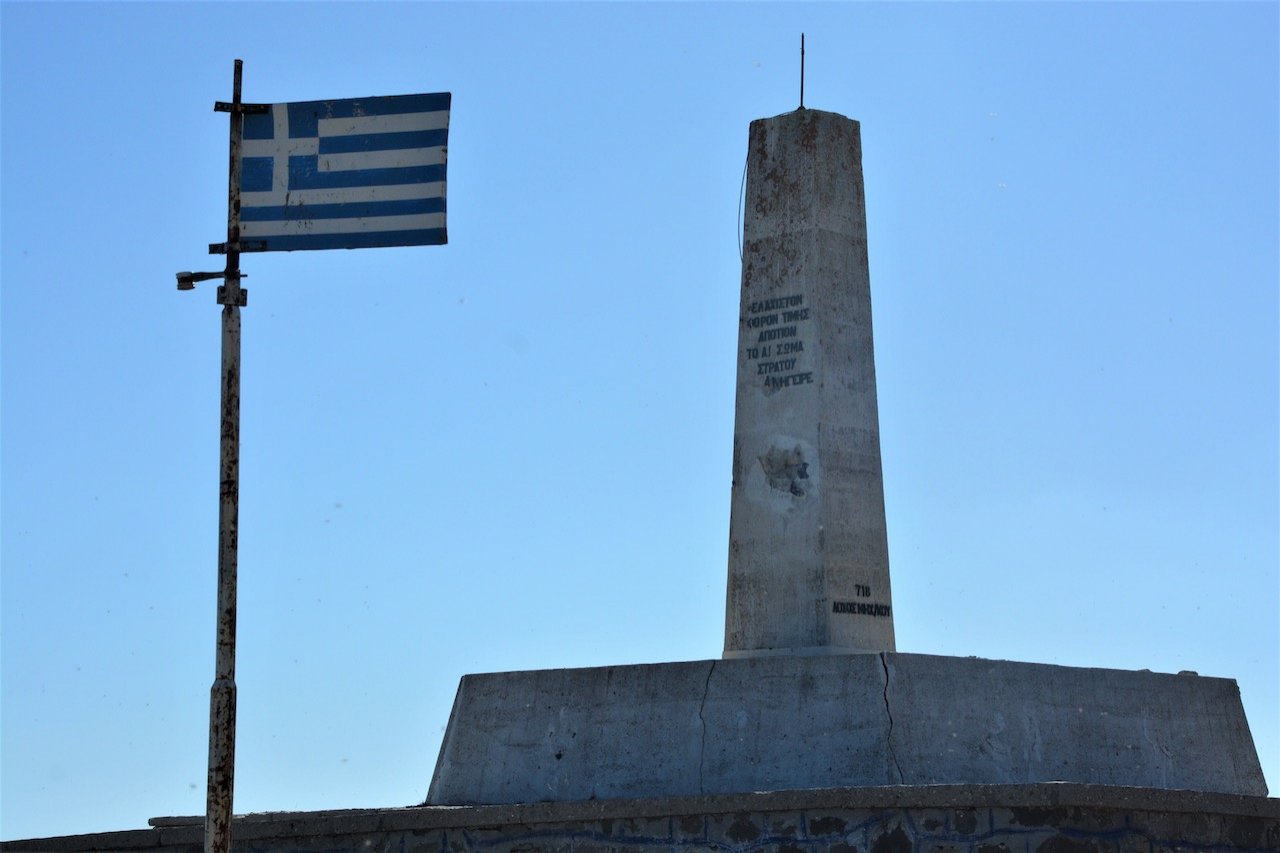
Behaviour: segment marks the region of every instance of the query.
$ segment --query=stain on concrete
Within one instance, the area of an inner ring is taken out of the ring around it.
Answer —
[[[917,853],[963,853],[969,848],[955,844],[942,842],[926,842],[917,848]]]
[[[965,835],[972,835],[975,831],[977,827],[977,811],[970,809],[963,809],[954,811],[954,823],[956,831]]]
[[[1062,834],[1057,834],[1043,841],[1036,849],[1036,853],[1099,853],[1099,847],[1093,840],[1083,839],[1075,839]]]
[[[805,494],[804,481],[809,479],[808,464],[804,459],[802,449],[798,446],[791,450],[785,450],[772,446],[767,453],[758,458],[771,488],[789,493],[794,496],[802,498]]]
[[[1031,826],[1062,825],[1068,818],[1067,808],[1055,807],[1024,807],[1010,809],[1010,823],[1014,825]]]
[[[821,836],[844,833],[847,825],[846,821],[837,817],[831,817],[812,818],[809,822],[809,831],[812,836]]]
[[[1260,848],[1266,850],[1280,850],[1280,826],[1257,818],[1250,818],[1240,817],[1229,825],[1227,835],[1232,845],[1243,848]]]
[[[899,824],[891,831],[876,838],[871,847],[871,853],[913,853],[913,844],[911,839]]]
[[[703,817],[695,815],[689,815],[680,817],[679,824],[680,831],[686,835],[696,836],[701,835],[705,835],[705,823]]]
[[[760,837],[761,831],[759,827],[753,823],[749,814],[739,812],[725,834],[732,840],[740,843],[753,841]]]

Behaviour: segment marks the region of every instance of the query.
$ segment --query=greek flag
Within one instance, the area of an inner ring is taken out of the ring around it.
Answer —
[[[446,167],[450,93],[440,93],[326,101],[297,102],[271,105],[268,112],[244,115],[242,144],[240,230],[242,251],[276,251],[446,244]]]

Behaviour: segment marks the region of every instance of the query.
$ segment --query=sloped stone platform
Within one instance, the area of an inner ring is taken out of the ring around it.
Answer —
[[[428,797],[430,805],[481,805],[889,785],[1080,783],[1265,796],[1267,790],[1234,680],[914,654],[884,653],[802,657],[778,656],[663,664],[470,675],[462,678]]]

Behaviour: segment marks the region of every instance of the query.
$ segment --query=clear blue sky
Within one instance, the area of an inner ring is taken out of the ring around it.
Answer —
[[[176,293],[174,271],[219,267],[205,247],[224,238],[227,120],[211,103],[229,99],[233,58],[245,59],[245,100],[272,102],[451,90],[449,246],[246,257],[237,811],[408,805],[424,798],[459,676],[470,672],[717,658],[722,646],[739,275],[736,217],[749,121],[796,107],[799,32],[808,33],[807,104],[862,121],[885,483],[899,651],[1235,677],[1271,787],[1280,786],[1278,460],[1278,5],[670,5],[0,4],[2,99],[3,628],[0,836],[11,838],[142,827],[150,816],[202,813],[215,591],[219,316],[212,285]]]

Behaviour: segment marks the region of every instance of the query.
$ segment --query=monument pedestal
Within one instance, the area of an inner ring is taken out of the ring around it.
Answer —
[[[1267,791],[1234,680],[1227,679],[897,653],[777,656],[645,665],[468,675],[462,678],[427,801],[429,805],[504,804],[890,785],[1080,783],[1265,796]]]

